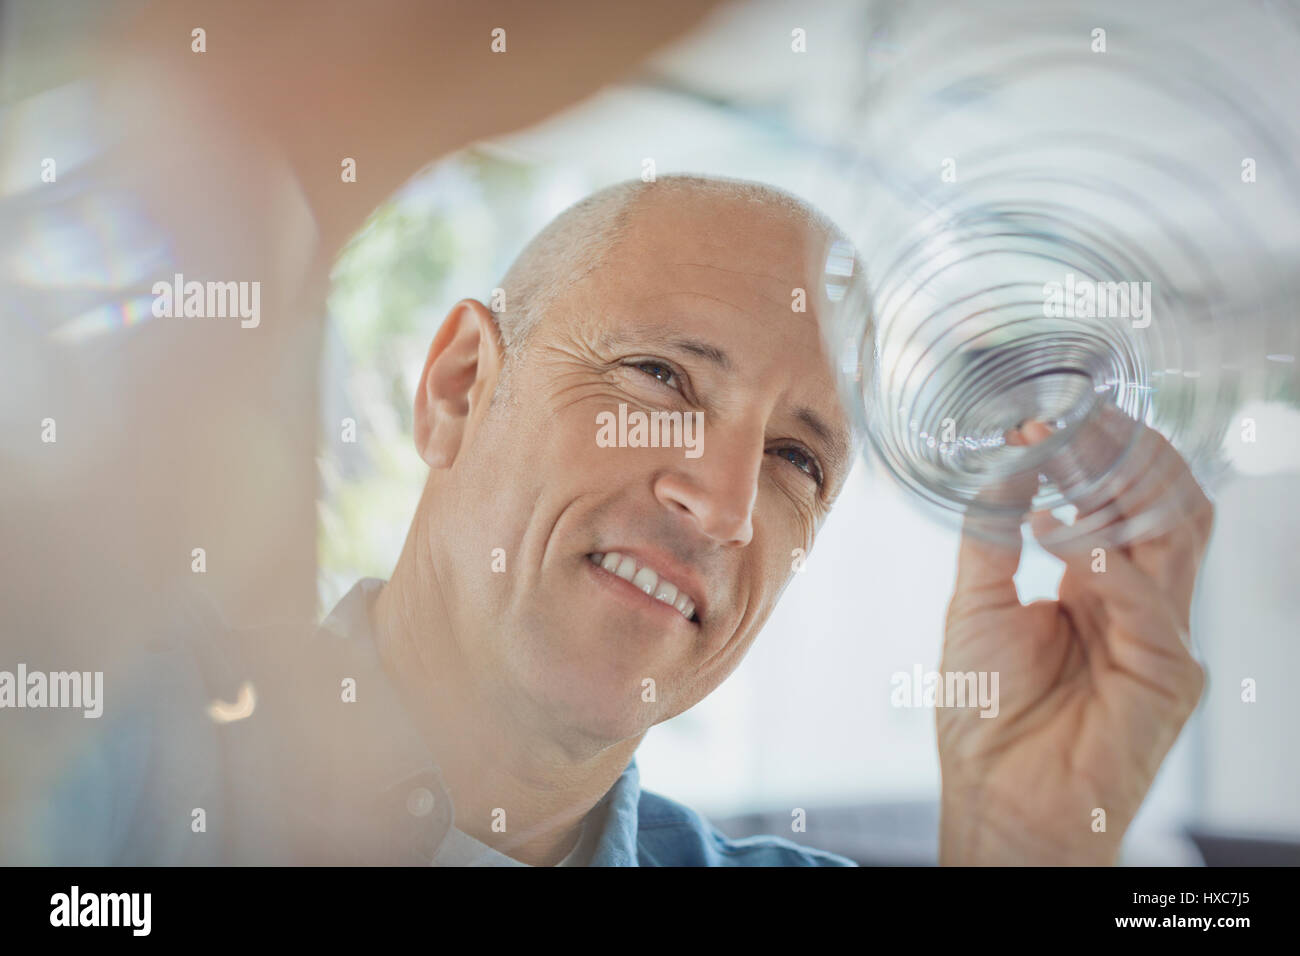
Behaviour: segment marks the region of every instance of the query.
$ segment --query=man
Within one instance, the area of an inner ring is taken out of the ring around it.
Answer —
[[[851,861],[772,837],[730,842],[690,809],[640,790],[633,755],[646,730],[701,701],[741,662],[790,578],[795,548],[810,549],[850,467],[852,442],[817,331],[827,307],[820,268],[838,235],[822,217],[790,196],[753,183],[672,177],[611,187],[568,210],[532,241],[506,276],[501,314],[470,298],[455,304],[431,344],[415,397],[415,446],[431,471],[391,580],[360,582],[315,635],[227,631],[209,614],[164,636],[136,708],[52,795],[50,857],[66,862],[359,862],[522,865],[844,865]],[[1089,573],[1089,547],[1054,543],[1050,518],[1034,516],[1034,531],[1068,564],[1059,600],[1020,606],[1012,580],[1019,552],[973,532],[963,537],[942,670],[1001,672],[999,719],[952,707],[938,712],[943,785],[941,863],[1111,863],[1162,759],[1199,698],[1203,677],[1185,642],[1192,586],[1213,513],[1175,453],[1153,431],[1142,432],[1156,465],[1083,510],[1132,516],[1172,489],[1198,496],[1183,523],[1157,538],[1111,552],[1107,574]],[[619,411],[703,413],[701,454],[679,447],[605,447],[598,422]],[[1008,440],[1035,443],[1047,429],[1028,422]],[[1101,420],[1118,442],[1128,420],[1118,414]],[[808,312],[791,311],[795,288],[807,290]]]

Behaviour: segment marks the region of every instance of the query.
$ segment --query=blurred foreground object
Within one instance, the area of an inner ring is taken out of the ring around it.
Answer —
[[[206,599],[232,624],[280,623],[289,628],[316,624],[317,447],[320,436],[318,373],[329,271],[339,250],[389,194],[425,165],[454,150],[531,123],[580,100],[701,20],[716,4],[686,0],[627,6],[588,0],[474,3],[392,0],[361,5],[351,2],[0,0],[0,522],[4,660],[39,670],[104,671],[106,716],[126,702],[131,652],[186,631]],[[23,859],[25,828],[4,819],[9,809],[43,793],[45,772],[87,737],[89,721],[38,710],[8,715],[0,735],[0,860]],[[159,287],[182,289],[186,301],[161,302]]]

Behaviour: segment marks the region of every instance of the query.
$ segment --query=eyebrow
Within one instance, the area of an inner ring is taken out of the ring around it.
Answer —
[[[630,344],[640,340],[648,339],[661,346],[672,348],[698,356],[716,365],[724,371],[731,371],[734,366],[730,356],[717,346],[699,339],[692,338],[674,333],[665,333],[662,329],[646,328],[639,328],[628,335],[620,331],[606,331],[602,337],[603,343],[606,347]]]
[[[730,357],[720,348],[700,340],[682,337],[673,337],[665,340],[664,344],[701,357],[720,367],[723,371],[730,371],[733,367]]]

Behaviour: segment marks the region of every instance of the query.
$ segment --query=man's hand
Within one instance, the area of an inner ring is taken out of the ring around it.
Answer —
[[[981,718],[979,709],[938,708],[938,736],[943,783],[940,847],[941,864],[1114,864],[1123,835],[1145,797],[1160,764],[1199,700],[1204,674],[1188,650],[1189,612],[1195,577],[1212,529],[1213,509],[1176,451],[1160,436],[1107,405],[1096,427],[1117,446],[1139,428],[1126,481],[1082,503],[1075,523],[1104,526],[1072,537],[1048,514],[1032,516],[1034,536],[1067,565],[1057,600],[1021,605],[1013,582],[1020,547],[995,543],[964,529],[956,586],[948,612],[941,672],[998,671],[1000,699],[996,718]],[[1120,547],[1105,532],[1169,502],[1169,495],[1182,505],[1160,534]],[[1016,443],[1031,444],[1048,436],[1047,427],[1032,421]],[[1032,475],[1021,494],[1027,507],[1034,491]]]

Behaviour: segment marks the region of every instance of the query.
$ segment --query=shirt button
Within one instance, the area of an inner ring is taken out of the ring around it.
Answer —
[[[410,791],[407,797],[406,804],[409,813],[417,817],[422,817],[431,813],[435,805],[435,799],[433,794],[428,788],[419,787]]]

